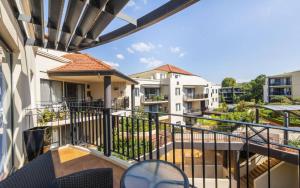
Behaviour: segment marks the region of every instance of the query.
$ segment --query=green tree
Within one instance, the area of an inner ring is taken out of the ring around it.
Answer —
[[[226,78],[224,78],[222,82],[222,87],[232,87],[236,86],[236,80],[234,78],[228,77]]]
[[[257,103],[261,103],[259,102],[263,101],[263,87],[265,83],[266,76],[264,75],[260,75],[255,78],[256,79],[249,81],[251,82],[245,83],[240,84],[241,87],[245,93],[241,98],[241,99],[246,101],[250,101],[254,100]]]
[[[254,80],[250,82],[252,86],[252,92],[251,90],[252,95],[252,99],[255,99],[255,102],[258,103],[259,101],[263,101],[263,87],[265,83],[266,77],[266,75],[261,75],[257,76]]]

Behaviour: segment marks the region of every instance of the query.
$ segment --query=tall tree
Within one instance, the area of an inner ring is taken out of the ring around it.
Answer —
[[[232,87],[236,86],[236,80],[234,78],[228,77],[226,78],[224,78],[222,82],[222,87]]]
[[[265,83],[266,76],[264,75],[260,75],[255,78],[256,79],[249,81],[251,82],[241,84],[242,89],[245,91],[245,95],[243,95],[242,100],[250,101],[253,100],[257,103],[261,101],[263,101],[263,87]]]
[[[266,75],[262,75],[264,74],[257,76],[255,79],[250,82],[252,86],[252,92],[251,90],[252,96],[252,98],[255,99],[256,102],[263,101],[263,87],[265,83],[266,77]]]

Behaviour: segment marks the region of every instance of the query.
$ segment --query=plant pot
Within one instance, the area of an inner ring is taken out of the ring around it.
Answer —
[[[30,161],[37,157],[38,156],[44,153],[44,147],[48,147],[46,146],[50,145],[50,138],[48,132],[49,134],[50,127],[44,126],[42,127],[36,127],[23,131],[23,135],[28,161]]]

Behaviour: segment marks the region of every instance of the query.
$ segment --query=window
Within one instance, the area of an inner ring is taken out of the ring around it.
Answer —
[[[176,105],[176,111],[181,111],[181,105],[182,104],[178,103]]]
[[[140,93],[139,88],[134,88],[134,93],[135,97],[139,97],[140,95]]]
[[[40,82],[40,86],[41,104],[53,103],[62,102],[63,91],[62,90],[62,82],[50,80],[41,79]]]
[[[175,95],[178,96],[180,95],[180,88],[175,88]]]
[[[148,99],[149,99],[155,96],[159,96],[160,94],[160,88],[145,88],[145,98]]]

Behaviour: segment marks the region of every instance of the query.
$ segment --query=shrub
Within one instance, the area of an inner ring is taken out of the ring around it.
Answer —
[[[272,102],[270,103],[279,103],[288,104],[292,104],[292,102],[288,97],[284,96],[272,96],[270,101]]]

